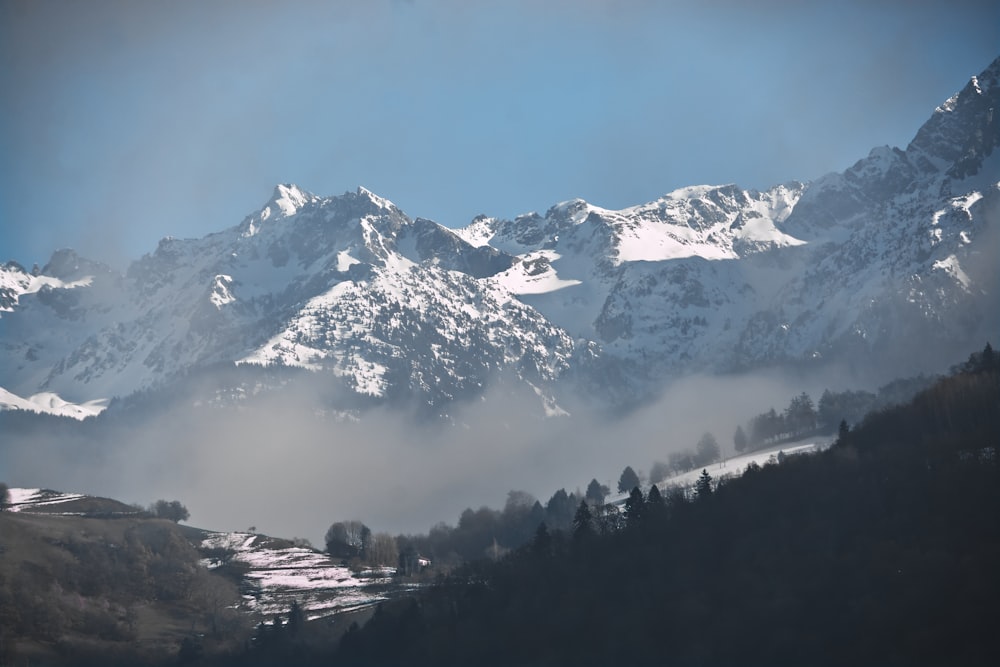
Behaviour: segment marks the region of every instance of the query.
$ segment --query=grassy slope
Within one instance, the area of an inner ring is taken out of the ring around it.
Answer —
[[[235,584],[198,566],[199,556],[184,529],[166,520],[142,518],[101,519],[84,517],[5,512],[0,513],[0,663],[26,660],[48,664],[82,664],[91,658],[103,664],[116,660],[125,663],[150,662],[174,657],[184,637],[203,634],[206,651],[225,648],[216,633],[240,637],[242,621],[225,608],[239,600]],[[100,507],[87,507],[89,511],[102,511]]]

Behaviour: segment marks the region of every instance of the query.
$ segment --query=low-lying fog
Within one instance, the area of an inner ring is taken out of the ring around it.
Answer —
[[[674,384],[658,401],[620,420],[600,419],[583,414],[542,420],[531,417],[539,408],[515,398],[491,396],[458,411],[455,418],[464,426],[415,426],[411,419],[386,410],[369,413],[358,423],[317,419],[310,399],[287,392],[247,410],[185,410],[166,413],[139,427],[117,430],[113,441],[75,438],[19,438],[0,449],[0,479],[12,486],[43,487],[93,494],[146,505],[159,498],[180,500],[190,510],[192,525],[219,530],[244,530],[253,525],[260,532],[285,537],[306,537],[319,547],[327,527],[335,521],[357,518],[376,531],[423,533],[439,520],[454,525],[464,507],[502,507],[509,489],[526,490],[544,503],[557,488],[584,489],[592,477],[613,488],[627,464],[643,475],[655,460],[665,461],[671,452],[694,447],[703,432],[713,432],[725,453],[733,451],[732,436],[736,426],[773,406],[780,411],[793,396],[807,389],[816,401],[821,387],[807,387],[773,377],[691,378]]]

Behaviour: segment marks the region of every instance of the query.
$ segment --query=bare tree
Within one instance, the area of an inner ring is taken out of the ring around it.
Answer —
[[[383,532],[372,535],[367,558],[371,564],[384,566],[397,564],[399,560],[399,552],[396,540],[392,535]]]
[[[332,524],[327,531],[325,538],[327,552],[332,556],[341,558],[366,557],[366,551],[369,545],[371,537],[371,530],[359,520],[351,520]]]

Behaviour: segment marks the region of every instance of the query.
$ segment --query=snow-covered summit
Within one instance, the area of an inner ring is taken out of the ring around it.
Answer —
[[[577,198],[509,220],[483,215],[457,230],[408,214],[364,187],[328,198],[290,185],[278,185],[266,204],[237,225],[200,239],[166,239],[119,275],[70,251],[58,251],[46,267],[30,273],[11,263],[0,268],[0,383],[17,397],[55,393],[74,404],[166,385],[196,369],[240,363],[246,368],[294,367],[313,371],[353,396],[376,402],[417,401],[435,410],[453,400],[479,396],[500,377],[553,404],[568,388],[584,386],[601,400],[649,396],[665,379],[689,372],[725,372],[776,364],[840,363],[882,376],[912,370],[915,359],[931,371],[982,346],[1000,320],[999,276],[990,239],[996,239],[1000,199],[1000,130],[999,59],[934,112],[906,149],[877,147],[847,170],[806,183],[790,182],[757,192],[730,184],[681,187],[653,201],[612,211]]]
[[[307,203],[317,201],[319,198],[311,193],[302,190],[296,186],[291,184],[280,184],[275,187],[274,193],[271,199],[265,207],[269,211],[273,205],[285,218],[293,215]]]

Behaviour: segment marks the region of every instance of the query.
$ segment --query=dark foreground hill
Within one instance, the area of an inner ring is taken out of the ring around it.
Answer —
[[[0,664],[95,664],[151,662],[176,654],[181,640],[192,635],[204,635],[215,651],[228,646],[245,622],[229,608],[239,601],[236,583],[203,568],[188,530],[167,520],[136,517],[111,519],[26,512],[1,512],[0,517]]]
[[[675,494],[631,499],[626,528],[602,536],[582,507],[571,535],[539,529],[533,543],[498,563],[471,566],[421,597],[376,615],[372,623],[344,638],[336,665],[612,665],[1000,665],[1000,652],[994,639],[1000,594],[1000,373],[989,348],[955,373],[916,397],[911,403],[872,414],[823,454],[789,457],[781,463],[749,470],[743,477],[721,485],[703,484],[694,499]]]
[[[870,414],[852,431],[843,426],[837,442],[826,451],[748,469],[742,477],[717,483],[705,475],[692,496],[672,489],[644,496],[636,489],[625,505],[625,523],[609,528],[581,504],[570,531],[550,530],[542,524],[531,542],[500,560],[467,564],[432,586],[387,599],[363,626],[352,626],[349,616],[306,624],[301,612],[253,629],[256,618],[235,611],[246,572],[238,568],[205,569],[206,535],[229,535],[245,546],[258,541],[253,534],[213,534],[138,515],[101,518],[20,512],[0,512],[0,662],[40,664],[365,665],[802,665],[996,665],[1000,652],[993,640],[1000,589],[1000,363],[989,347],[909,403]],[[126,512],[128,505],[90,498],[90,514]],[[267,549],[280,547],[265,537]]]
[[[239,654],[256,639],[273,639],[275,619],[296,617],[299,640],[316,635],[316,641],[329,649],[352,620],[367,618],[375,601],[385,599],[392,590],[391,570],[352,569],[307,546],[255,533],[219,533],[181,525],[112,499],[37,489],[13,489],[7,511],[0,512],[0,665],[159,665]],[[257,627],[266,621],[266,633]]]

